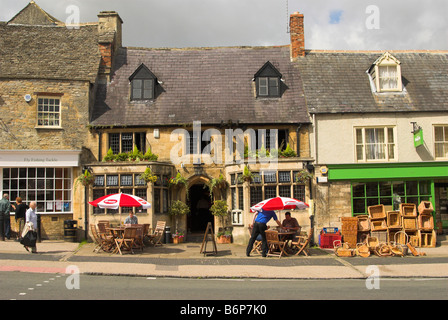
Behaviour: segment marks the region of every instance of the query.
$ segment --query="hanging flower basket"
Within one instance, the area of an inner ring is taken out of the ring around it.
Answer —
[[[83,174],[82,174],[76,178],[76,184],[77,184],[81,183],[83,186],[87,186],[93,184],[95,179],[96,178],[92,175],[90,173],[88,170],[85,170]]]
[[[302,170],[295,174],[295,181],[299,183],[305,183],[309,181],[309,180],[313,178],[313,175],[306,170]]]
[[[150,167],[146,168],[144,173],[142,173],[139,177],[147,183],[155,183],[157,181],[158,177],[152,173],[152,171]]]

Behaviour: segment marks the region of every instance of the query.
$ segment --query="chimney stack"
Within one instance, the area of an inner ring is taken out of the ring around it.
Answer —
[[[98,14],[99,21],[98,24],[98,34],[99,38],[98,42],[101,55],[101,73],[106,76],[109,82],[111,70],[113,66],[113,61],[115,54],[122,45],[122,26],[123,22],[117,12],[113,11],[103,11]]]
[[[304,15],[298,12],[294,12],[294,13],[290,15],[290,27],[291,49],[291,60],[297,59],[299,57],[305,57],[305,49],[304,26]]]

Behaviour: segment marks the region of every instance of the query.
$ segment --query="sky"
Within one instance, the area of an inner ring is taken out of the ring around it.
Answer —
[[[169,48],[232,46],[261,46],[286,45],[290,43],[288,23],[290,14],[297,11],[305,15],[305,48],[321,50],[448,50],[448,0],[265,0],[35,0],[40,7],[58,19],[64,22],[75,14],[73,7],[78,8],[80,22],[96,22],[99,11],[117,11],[123,20],[123,45],[128,47]],[[30,0],[0,0],[0,21],[7,21],[28,4]]]

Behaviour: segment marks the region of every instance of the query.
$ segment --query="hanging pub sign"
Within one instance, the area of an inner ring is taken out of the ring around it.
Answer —
[[[421,128],[413,132],[414,142],[414,144],[415,148],[416,148],[424,144],[423,139],[423,131]]]

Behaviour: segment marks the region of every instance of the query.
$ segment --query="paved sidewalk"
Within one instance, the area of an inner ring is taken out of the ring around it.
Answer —
[[[119,255],[101,252],[97,253],[93,252],[93,243],[82,244],[59,241],[44,241],[38,244],[38,254],[27,253],[21,244],[14,240],[0,242],[0,271],[46,272],[51,273],[66,273],[67,267],[74,266],[83,274],[126,275],[152,277],[226,278],[267,278],[290,279],[364,279],[371,275],[370,266],[377,266],[380,277],[448,277],[448,246],[417,249],[428,254],[422,257],[381,257],[371,256],[367,258],[356,257],[350,258],[340,258],[335,256],[332,250],[324,250],[312,247],[310,257],[300,256],[285,257],[280,259],[273,257],[264,258],[259,255],[255,255],[249,258],[245,256],[245,246],[234,244],[218,244],[218,255],[205,255],[200,253],[201,243],[168,244],[158,247],[148,247],[141,253]],[[211,245],[207,245],[207,250],[211,250]]]

